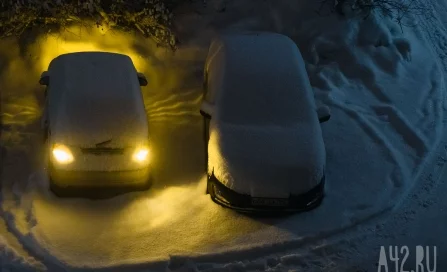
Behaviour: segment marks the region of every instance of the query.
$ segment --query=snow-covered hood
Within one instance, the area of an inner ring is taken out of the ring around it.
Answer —
[[[147,118],[144,112],[137,111],[124,105],[120,107],[113,101],[85,101],[84,105],[80,106],[75,103],[68,103],[61,105],[58,109],[59,114],[51,120],[51,136],[53,140],[65,144],[83,147],[93,147],[99,143],[111,140],[108,147],[123,147],[134,146],[148,140],[148,129]]]
[[[287,197],[291,194],[300,194],[308,191],[319,183],[323,175],[326,156],[320,125],[315,125],[303,123],[292,127],[250,127],[224,124],[212,125],[209,146],[209,161],[210,171],[214,171],[214,175],[226,186],[240,193],[261,197]]]
[[[148,130],[147,117],[135,68],[131,59],[125,55],[103,52],[78,52],[59,56],[52,61],[49,66],[50,85],[49,96],[49,115],[51,134],[51,139],[66,144],[80,146],[93,147],[99,143],[110,141],[108,147],[134,146],[137,142],[147,140],[148,136]]]

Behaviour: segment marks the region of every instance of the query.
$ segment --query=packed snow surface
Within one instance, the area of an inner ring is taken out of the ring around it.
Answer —
[[[2,69],[1,85],[2,143],[8,149],[2,160],[2,213],[9,233],[13,233],[26,251],[53,271],[63,268],[107,267],[117,270],[155,268],[162,261],[170,260],[171,271],[182,267],[186,257],[207,262],[230,262],[247,258],[251,259],[281,251],[306,249],[308,244],[362,229],[362,225],[396,208],[414,187],[415,183],[421,176],[425,163],[432,159],[443,135],[444,103],[444,73],[436,59],[442,50],[432,50],[433,38],[427,38],[422,24],[404,28],[404,32],[392,21],[374,16],[361,20],[346,20],[336,16],[315,16],[313,1],[228,1],[224,13],[218,1],[209,1],[209,6],[193,13],[185,6],[179,13],[177,21],[182,47],[173,55],[142,40],[124,38],[115,33],[101,37],[83,32],[81,37],[67,33],[65,39],[49,38],[37,41],[28,48],[32,56],[25,60],[13,41],[1,45]],[[221,29],[266,30],[278,31],[291,37],[301,50],[317,102],[329,106],[332,112],[331,120],[321,126],[327,153],[327,194],[321,206],[311,212],[278,218],[253,218],[216,206],[205,194],[202,120],[198,112],[201,96],[203,65],[210,40],[216,31]],[[41,135],[39,124],[42,91],[37,84],[40,73],[53,57],[80,48],[124,52],[132,56],[138,70],[149,75],[150,85],[143,91],[149,119],[154,156],[154,173],[157,184],[149,192],[128,194],[108,200],[58,199],[48,192],[42,156]],[[226,271],[231,269],[262,270],[264,265],[254,262],[246,265],[230,264],[216,269]],[[295,254],[280,260],[283,264],[291,264],[298,259]],[[266,259],[268,263],[277,263],[279,259]],[[324,251],[320,251],[319,257],[324,259]]]

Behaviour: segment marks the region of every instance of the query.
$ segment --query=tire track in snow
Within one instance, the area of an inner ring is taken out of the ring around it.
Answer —
[[[285,252],[302,248],[316,243],[319,241],[324,241],[328,239],[334,239],[339,236],[349,234],[350,231],[363,225],[375,222],[386,215],[394,208],[389,207],[372,214],[346,226],[319,233],[313,236],[307,236],[301,239],[288,240],[280,243],[270,244],[266,245],[262,244],[258,246],[253,246],[249,245],[249,249],[243,249],[228,251],[221,253],[203,254],[205,255],[192,257],[186,256],[180,256],[176,255],[171,257],[170,261],[175,261],[178,259],[192,261],[196,263],[226,263],[238,260],[252,260],[268,255],[280,252]]]
[[[3,146],[0,146],[0,177],[2,182],[0,188],[1,193],[0,197],[2,204],[0,208],[0,216],[2,221],[4,221],[6,231],[8,232],[3,235],[12,234],[13,239],[17,239],[28,256],[20,256],[20,258],[17,257],[14,251],[6,246],[1,242],[1,251],[6,254],[7,259],[2,256],[0,258],[0,265],[2,268],[7,267],[5,268],[11,267],[11,271],[36,271],[36,266],[30,268],[30,264],[34,263],[37,267],[38,265],[40,271],[44,271],[51,268],[52,269],[56,268],[54,265],[45,263],[44,258],[40,258],[39,254],[35,254],[34,248],[29,246],[20,239],[18,238],[23,236],[14,224],[15,220],[11,220],[11,213],[4,211],[3,206],[3,201],[5,201],[3,197],[4,193],[8,192],[8,188],[6,188],[4,183],[3,174],[6,150]]]
[[[336,107],[340,109],[353,117],[354,120],[364,129],[367,134],[378,142],[386,148],[388,155],[389,159],[391,159],[397,167],[401,175],[405,180],[409,178],[405,176],[405,172],[402,169],[406,168],[402,164],[400,158],[399,160],[399,155],[394,149],[387,141],[380,131],[377,130],[363,115],[341,103],[334,100],[335,101],[330,101],[331,105]],[[391,179],[395,188],[399,188],[403,185],[400,179]]]
[[[420,193],[424,194],[424,191],[435,189],[435,185],[439,180],[439,176],[445,164],[445,160],[447,147],[447,142],[440,140],[440,143],[436,144],[437,147],[443,147],[434,149],[437,150],[441,150],[433,153],[423,166],[421,165],[418,175],[418,179],[414,183],[415,185],[408,189],[415,192],[415,194]],[[433,45],[436,50],[443,60],[445,59],[447,46],[446,40],[444,34],[437,33],[442,36],[443,41],[440,46],[444,45],[444,47],[440,47]],[[430,27],[426,27],[427,34],[433,36],[429,31],[436,29],[437,25],[432,23]],[[390,148],[390,156],[394,161],[398,161],[396,155]],[[204,258],[200,261],[208,261],[215,262],[219,259],[211,258]],[[412,197],[412,194],[403,194],[402,200]],[[375,234],[375,229],[374,229],[368,234],[373,235]],[[446,69],[446,63],[442,63],[445,72]],[[351,110],[351,113],[358,115],[360,114]],[[234,257],[238,259],[242,259],[236,254]],[[289,261],[295,261],[292,255]],[[309,267],[305,267],[305,270],[310,271]],[[431,37],[431,42],[434,43],[433,37]],[[420,144],[423,143],[422,137]],[[437,39],[436,43],[440,41]],[[429,4],[428,2],[423,4]],[[212,271],[214,269],[208,269]],[[423,182],[418,182],[420,180]]]
[[[380,220],[363,225],[363,231],[359,231],[354,237],[349,234],[339,237],[335,237],[334,242],[330,241],[324,241],[321,246],[322,249],[327,249],[331,254],[325,258],[324,264],[336,261],[335,265],[339,270],[334,271],[373,271],[377,268],[371,260],[371,249],[378,249],[375,253],[379,251],[380,245],[389,244],[391,239],[403,234],[397,233],[405,225],[407,226],[417,219],[416,215],[424,213],[427,208],[436,203],[432,201],[434,194],[442,194],[443,191],[437,190],[442,182],[441,177],[447,161],[447,141],[443,139],[438,146],[438,150],[426,163],[411,193],[406,195],[402,200],[401,207],[392,218],[385,221],[387,217],[379,218]],[[321,255],[312,248],[309,252],[304,252],[304,254],[289,254],[288,257],[294,261],[293,267],[288,268],[303,268],[307,271],[317,271],[320,266]],[[402,243],[402,240],[392,240],[392,243]],[[444,135],[447,135],[447,128],[444,128]],[[351,268],[361,268],[365,270],[354,270]],[[369,265],[371,270],[367,270],[365,265]],[[355,262],[346,262],[346,260],[355,260]],[[445,271],[439,266],[438,270]],[[413,237],[406,237],[412,241]]]
[[[406,141],[409,146],[413,146],[417,152],[418,156],[423,156],[429,149],[427,143],[424,136],[417,131],[413,130],[412,125],[403,114],[394,107],[390,105],[384,105],[382,106],[372,106],[372,108],[376,113],[378,115],[384,115],[388,116],[388,120],[399,133],[399,134],[403,136],[403,140]]]
[[[428,1],[418,0],[419,4],[426,7],[425,12],[421,15],[417,16],[421,19],[418,22],[422,27],[425,35],[423,36],[427,37],[429,42],[431,43],[432,47],[441,60],[440,62],[437,58],[438,64],[443,67],[444,73],[444,79],[447,72],[447,28],[439,18],[436,13],[442,13],[447,15],[447,11],[445,5],[438,5],[435,7],[432,1]],[[444,90],[444,102],[445,100],[445,88]],[[443,11],[439,11],[439,9],[443,9]]]
[[[44,271],[57,272],[61,271],[86,272],[91,272],[136,271],[141,271],[148,272],[149,270],[154,271],[161,271],[165,270],[166,262],[153,262],[149,264],[145,263],[133,264],[122,264],[109,267],[97,267],[93,268],[79,267],[75,267],[63,262],[56,257],[36,240],[31,232],[36,223],[32,201],[36,196],[36,192],[39,192],[40,186],[35,180],[28,180],[32,187],[26,187],[27,192],[19,192],[17,188],[15,189],[6,187],[2,184],[2,190],[6,190],[4,192],[12,195],[17,194],[26,194],[26,199],[15,199],[11,201],[19,201],[22,209],[25,208],[28,226],[27,227],[29,233],[25,234],[21,231],[16,223],[18,219],[13,211],[5,211],[3,205],[0,208],[0,216],[5,219],[6,227],[7,231],[13,235],[20,243],[23,248],[30,257],[42,266],[39,270],[33,269],[29,271]],[[17,271],[26,271],[26,263]],[[38,175],[33,174],[30,178],[35,177],[39,178]],[[0,269],[2,264],[0,261]],[[26,207],[23,207],[24,202]],[[17,264],[17,261],[12,262]],[[12,272],[16,270],[11,270]]]
[[[10,212],[5,210],[3,205],[5,205],[4,201],[6,201],[3,196],[5,194],[14,194],[12,188],[5,187],[3,176],[2,177],[1,191],[2,195],[0,196],[2,204],[0,208],[0,215],[4,220],[6,224],[6,228],[8,232],[12,234],[21,244],[23,248],[29,256],[35,260],[41,263],[46,269],[46,271],[65,271],[62,264],[57,264],[53,261],[49,261],[47,255],[46,255],[33,244],[33,239],[30,239],[31,235],[29,234],[24,236],[15,224],[16,220],[14,215]],[[0,171],[3,168],[5,160],[3,156],[0,167]],[[28,226],[30,231],[32,226]],[[32,214],[28,214],[28,216],[32,216]]]
[[[20,256],[18,252],[13,249],[7,242],[7,238],[6,236],[11,234],[13,236],[11,239],[19,240],[17,235],[11,230],[9,222],[5,219],[7,219],[3,210],[3,205],[1,205],[0,210],[0,214],[1,220],[0,224],[4,225],[8,233],[5,233],[0,237],[2,241],[0,241],[0,269],[2,268],[9,269],[6,271],[35,271],[36,268],[43,269],[42,265],[34,255],[28,250],[23,246],[22,246],[24,250],[28,253],[28,256]],[[3,125],[2,96],[1,89],[0,91],[0,203],[3,204],[3,193],[4,187],[3,180],[4,174],[4,164],[7,153],[6,147],[3,144],[1,140],[3,136]]]
[[[421,167],[416,181],[410,192],[403,197],[400,204],[395,207],[402,207],[398,214],[394,216],[393,224],[398,228],[404,224],[409,224],[408,220],[412,220],[408,217],[408,214],[414,214],[414,210],[418,207],[422,211],[433,204],[430,200],[441,181],[441,175],[446,165],[447,159],[447,141],[445,137],[447,134],[447,128],[445,125],[442,130],[443,137],[440,137],[440,142],[436,144],[435,152]],[[441,20],[435,16],[434,12],[437,10],[430,1],[418,1],[425,6],[432,16],[423,16],[422,24],[426,35],[434,50],[439,56],[442,61],[438,62],[443,71],[445,77],[447,70],[447,44],[446,27],[440,25]],[[384,224],[365,226],[366,230],[356,238],[357,244],[369,247],[366,254],[370,254],[370,249],[372,245],[368,241],[377,239],[377,236],[386,237],[394,234],[383,232],[387,230],[376,228]],[[332,259],[343,260],[349,260],[354,255],[358,258],[360,254],[357,246],[347,248],[342,246],[343,250],[338,250],[333,254]],[[292,253],[291,258],[295,260],[299,267],[309,271],[313,268],[321,268],[317,266],[310,267],[298,262],[299,259],[309,259],[309,255],[303,256]],[[347,240],[353,241],[351,237],[339,237],[339,241],[343,243]],[[329,247],[330,249],[334,247],[334,243],[325,242],[328,244],[323,246],[325,248]],[[447,15],[446,5],[442,5],[442,14]],[[441,86],[445,98],[445,85]],[[316,259],[320,260],[320,255],[316,253]],[[446,117],[445,113],[443,123],[446,123]],[[434,17],[439,21],[435,24]],[[353,248],[355,252],[350,252]],[[348,271],[348,266],[344,270]],[[442,28],[442,32],[438,29]],[[443,84],[446,81],[442,80]],[[366,235],[362,234],[369,233]]]

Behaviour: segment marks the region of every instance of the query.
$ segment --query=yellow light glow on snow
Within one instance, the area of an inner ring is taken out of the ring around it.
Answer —
[[[33,82],[34,75],[34,69],[30,69],[30,64],[23,60],[19,47],[15,41],[11,39],[5,39],[0,45],[0,66],[2,67],[0,75],[0,122],[5,126],[9,126],[10,129],[5,129],[1,135],[0,141],[6,146],[14,146],[21,143],[24,140],[33,136],[27,131],[23,131],[22,128],[36,122],[41,115],[42,111],[38,100],[33,92],[37,90],[40,86]]]
[[[96,29],[87,30],[78,26],[74,26],[56,35],[49,35],[42,39],[40,49],[40,70],[43,71],[47,70],[50,62],[59,55],[73,52],[94,51],[103,51],[128,55],[132,60],[135,66],[138,71],[144,70],[144,64],[140,56],[133,50],[132,39],[129,34],[122,33],[120,32],[111,34],[103,35]]]
[[[185,124],[191,121],[191,117],[199,119],[200,115],[197,110],[201,97],[200,88],[183,87],[192,80],[187,78],[193,73],[192,67],[183,67],[177,63],[173,64],[172,62],[194,61],[205,57],[200,55],[207,51],[199,48],[190,48],[179,50],[174,60],[172,50],[164,48],[159,48],[149,39],[137,37],[133,34],[110,30],[104,34],[95,28],[88,30],[84,27],[74,26],[55,34],[50,34],[37,41],[33,47],[33,55],[39,56],[37,69],[39,74],[47,69],[50,62],[59,55],[73,52],[92,51],[100,51],[118,53],[128,55],[132,60],[138,72],[142,72],[148,80],[148,85],[142,89],[146,108],[151,122],[174,122],[178,124]],[[203,64],[198,65],[201,69]]]

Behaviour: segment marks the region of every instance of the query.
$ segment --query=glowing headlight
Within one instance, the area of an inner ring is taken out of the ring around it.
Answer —
[[[149,153],[150,153],[149,149],[144,147],[145,148],[139,148],[134,152],[133,156],[133,160],[139,162],[147,162],[149,159]]]
[[[52,154],[54,158],[58,163],[63,164],[68,164],[74,161],[74,158],[70,150],[66,146],[57,144],[53,147]]]

